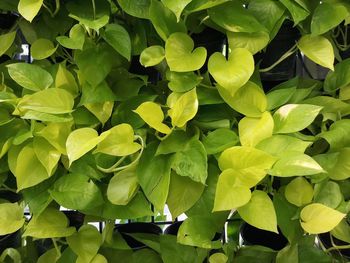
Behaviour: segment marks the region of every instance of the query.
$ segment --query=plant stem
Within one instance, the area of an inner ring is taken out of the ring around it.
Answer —
[[[61,252],[58,246],[55,238],[51,238],[54,246],[56,250],[57,254],[57,258],[60,258],[61,256]]]
[[[92,0],[93,14],[93,18],[95,21],[96,17],[96,9],[95,0]]]
[[[60,9],[60,0],[56,0],[55,2],[56,6],[56,8],[53,14],[53,16],[56,16]]]

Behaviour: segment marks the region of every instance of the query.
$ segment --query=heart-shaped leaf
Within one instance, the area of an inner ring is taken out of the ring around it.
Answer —
[[[165,51],[163,47],[162,46],[154,45],[156,46],[151,46],[143,50],[140,56],[140,63],[145,67],[155,66],[156,65],[162,62],[165,57]]]
[[[169,89],[175,92],[186,92],[193,89],[202,81],[202,77],[201,77],[197,75],[193,72],[189,72],[181,73],[177,72],[167,71],[166,73],[166,77],[169,81],[168,85]]]
[[[0,35],[0,56],[2,56],[12,45],[15,39],[16,35],[16,31],[15,31]]]
[[[31,55],[34,59],[39,60],[41,60],[51,56],[53,54],[54,54],[58,46],[54,47],[54,45],[50,40],[46,39],[37,39],[31,46]]]
[[[194,43],[190,36],[184,33],[177,32],[170,35],[166,42],[165,47],[165,56],[168,64],[171,71],[182,72],[194,71],[200,69],[204,65],[206,58],[207,53],[205,47],[199,47],[193,50],[194,46]]]
[[[0,205],[0,235],[6,235],[12,233],[16,231],[22,227],[25,221],[24,217],[23,216],[23,208],[22,208],[16,203],[3,203],[1,204]]]
[[[210,73],[218,84],[229,91],[232,97],[237,91],[237,90],[247,83],[254,71],[254,60],[252,54],[247,50],[243,48],[236,48],[230,52],[228,62],[222,54],[217,52],[212,55],[209,60],[208,65],[208,69]]]
[[[311,202],[313,198],[314,190],[311,184],[303,177],[297,177],[288,184],[285,189],[285,196],[288,201],[289,202],[299,207],[307,204]]]
[[[180,20],[181,14],[184,9],[192,0],[162,0],[163,4],[167,7],[176,15],[177,21],[179,21]]]
[[[116,24],[108,24],[105,28],[103,35],[104,40],[109,44],[120,54],[128,60],[130,61],[131,53],[131,42],[129,34],[125,29],[125,28],[120,25]]]
[[[56,39],[63,47],[71,49],[82,49],[85,41],[85,32],[83,28],[80,24],[75,24],[71,29],[69,33],[69,37],[65,36],[58,36]]]
[[[227,36],[230,49],[240,48],[244,48],[251,52],[253,54],[255,54],[265,48],[269,42],[270,38],[268,33],[264,31],[259,31],[261,32],[255,32],[251,33],[245,32],[227,32]]]
[[[85,18],[70,14],[69,16],[78,21],[82,24],[89,28],[94,29],[92,30],[98,31],[103,27],[108,24],[109,19],[109,15],[104,15],[98,18],[94,19]]]
[[[18,10],[21,15],[27,20],[30,22],[31,22],[38,13],[41,8],[41,7],[43,4],[44,0],[20,0],[18,6]]]

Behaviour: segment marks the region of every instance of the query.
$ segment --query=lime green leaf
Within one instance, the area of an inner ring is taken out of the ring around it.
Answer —
[[[105,101],[107,102],[99,103],[88,103],[84,105],[102,124],[103,126],[109,120],[112,114],[114,106],[114,102],[112,101]]]
[[[242,218],[245,221],[249,224],[257,228],[264,230],[273,232],[278,233],[277,226],[277,220],[275,210],[272,202],[268,195],[264,192],[259,190],[255,190],[252,194],[250,201],[245,205],[237,209],[239,214]]]
[[[346,59],[341,62],[338,63],[335,67],[335,68],[334,72],[329,72],[326,77],[324,84],[324,89],[328,92],[333,92],[339,89],[343,89],[348,87],[350,83],[350,75],[348,71],[348,69],[350,65],[350,59]]]
[[[209,258],[209,263],[224,263],[228,262],[228,258],[225,254],[221,253],[214,253],[216,254],[212,254]]]
[[[343,194],[338,183],[331,181],[323,181],[320,183],[315,185],[314,198],[314,202],[323,204],[331,208],[336,208],[340,205],[343,200],[344,199]]]
[[[269,112],[264,112],[260,118],[245,117],[241,119],[238,125],[240,142],[242,146],[249,146],[253,147],[263,140],[267,138],[272,136],[274,124],[272,116]]]
[[[67,238],[67,242],[69,246],[72,250],[78,257],[75,263],[81,263],[90,262],[96,256],[99,249],[102,243],[102,237],[98,230],[94,226],[90,225],[85,225],[80,228],[78,232],[68,237]]]
[[[75,227],[68,227],[69,223],[67,217],[61,212],[51,207],[49,207],[38,216],[34,215],[30,221],[25,229],[23,236],[30,236],[36,238],[51,238],[66,237],[72,235],[75,231]]]
[[[218,160],[220,169],[223,171],[231,168],[235,170],[250,168],[254,168],[262,170],[270,169],[275,162],[276,158],[269,154],[260,150],[251,147],[243,146],[236,146],[227,149],[222,153]]]
[[[145,67],[155,66],[156,65],[162,62],[165,57],[165,51],[163,47],[162,46],[154,45],[143,50],[140,56],[140,63]]]
[[[219,177],[217,184],[213,211],[222,211],[234,209],[243,206],[248,203],[251,197],[251,192],[249,188],[240,182],[240,175],[239,171],[236,171],[232,169],[228,169],[223,171]]]
[[[288,10],[291,14],[294,22],[294,25],[296,25],[301,21],[302,21],[308,17],[309,13],[309,11],[304,9],[304,8],[297,3],[297,1],[289,0],[280,0],[280,1]]]
[[[244,48],[254,55],[266,47],[269,42],[270,38],[268,33],[263,31],[259,31],[261,32],[251,32],[253,33],[245,32],[227,32],[228,43],[231,50],[237,48]]]
[[[132,154],[136,152],[141,149],[140,144],[134,142],[134,132],[132,127],[128,124],[121,124],[114,127],[108,131],[108,136],[102,141],[98,144],[95,153],[99,152],[115,156],[124,156]]]
[[[128,60],[130,61],[131,55],[131,42],[129,34],[125,29],[125,28],[120,25],[116,24],[108,24],[105,28],[105,30],[103,36],[104,40],[109,44],[120,54]]]
[[[56,39],[59,44],[66,48],[73,49],[77,49],[82,50],[85,40],[85,33],[84,29],[81,24],[76,24],[71,28],[69,33],[69,37],[65,36],[58,36]]]
[[[20,100],[18,104],[18,108],[20,112],[25,112],[29,110],[35,111],[52,114],[63,114],[72,112],[74,104],[74,99],[72,95],[67,91],[63,89],[55,88],[49,88],[35,93],[31,95],[26,95]]]
[[[268,110],[272,110],[277,108],[287,103],[292,97],[296,92],[297,89],[296,86],[294,87],[290,87],[278,89],[271,91],[266,95],[267,99],[267,104],[268,104],[267,108]]]
[[[34,137],[33,142],[34,151],[37,157],[40,162],[45,168],[47,172],[47,174],[52,175],[54,170],[56,167],[61,156],[60,152],[53,147],[48,141],[41,137]]]
[[[16,31],[15,31],[0,35],[0,56],[2,56],[12,45],[15,39],[16,35]]]
[[[58,69],[56,74],[55,83],[55,87],[63,89],[69,92],[75,97],[77,96],[79,92],[79,88],[75,79],[72,73],[68,70],[66,68],[63,64],[59,64]]]
[[[60,205],[69,209],[82,210],[84,209],[96,207],[104,203],[103,198],[100,190],[94,182],[86,175],[79,174],[75,173],[71,173],[63,176],[58,179],[55,183],[53,189],[49,191],[53,199]]]
[[[41,60],[51,56],[52,55],[56,52],[57,46],[55,48],[54,45],[50,40],[46,39],[37,39],[31,46],[31,55],[34,59],[39,60]]]
[[[89,28],[94,29],[92,30],[98,31],[103,27],[108,24],[109,19],[109,15],[104,15],[96,19],[91,19],[75,16],[77,15],[69,14],[70,17],[78,21],[82,24]]]
[[[239,139],[237,135],[234,131],[228,129],[222,128],[221,129],[217,129],[211,132],[209,132],[207,136],[203,138],[202,142],[207,152],[207,154],[215,154],[221,152],[230,147],[234,146],[238,143]]]
[[[101,254],[97,254],[92,260],[90,263],[108,263],[107,259],[102,255]]]
[[[135,167],[131,167],[120,172],[114,174],[114,175],[110,180],[107,190],[107,197],[109,201],[113,204],[118,205],[127,205],[133,198],[137,192],[139,186],[137,177]]]
[[[51,75],[47,71],[36,65],[25,63],[16,63],[14,64],[7,65],[8,71],[11,78],[20,85],[25,88],[34,91],[38,91],[46,89],[53,83],[53,79]]]
[[[208,65],[208,69],[210,73],[214,78],[217,83],[224,88],[229,91],[230,95],[232,96],[249,80],[252,75],[254,71],[254,60],[252,54],[247,50],[243,48],[236,48],[231,51],[227,62],[226,59],[221,53],[217,52],[212,55],[209,59]]]
[[[194,181],[187,177],[181,176],[176,174],[172,172],[170,182],[169,193],[167,199],[167,204],[171,213],[173,219],[185,212],[189,209],[197,202],[204,190],[204,185],[200,183]]]
[[[190,12],[190,13],[199,11],[211,8],[212,7],[216,7],[214,6],[220,5],[228,1],[229,0],[214,0],[210,1],[204,0],[193,0],[185,7],[186,11]]]
[[[165,56],[168,64],[171,71],[182,72],[194,71],[200,69],[204,65],[206,58],[207,53],[205,47],[199,47],[193,50],[194,46],[194,43],[190,36],[184,33],[177,32],[170,35],[166,42],[165,47]]]
[[[149,12],[150,0],[117,0],[123,11],[124,11],[130,15],[133,16],[140,18],[144,18],[145,19],[149,18]]]
[[[163,4],[167,7],[176,15],[177,21],[180,21],[181,14],[184,9],[191,1],[192,0],[162,0]]]
[[[314,11],[311,22],[311,29],[312,35],[321,35],[325,33],[335,27],[343,21],[349,14],[347,9],[344,5],[340,4],[332,3],[323,3],[318,5]]]
[[[6,235],[12,233],[16,231],[22,227],[25,221],[24,217],[23,216],[23,208],[22,208],[16,203],[3,203],[1,204],[0,205],[0,235]]]
[[[168,113],[172,120],[172,123],[173,127],[182,127],[190,120],[196,115],[198,108],[198,102],[196,90],[195,88],[185,93],[179,97],[179,98],[171,108],[168,112]]]
[[[311,124],[316,117],[319,113],[323,107],[313,105],[305,104],[287,104],[278,109],[274,114],[273,117],[275,125],[274,132],[277,133],[291,133],[296,132],[302,130]]]
[[[171,129],[166,125],[162,123],[164,119],[164,114],[160,106],[157,104],[153,102],[144,102],[135,110],[133,111],[136,113],[150,126],[160,132],[165,134],[169,134],[171,133]]]
[[[345,242],[350,243],[350,227],[346,220],[347,219],[343,219],[331,232],[332,235],[338,239],[339,239]]]
[[[324,172],[323,168],[317,163],[314,159],[307,155],[299,152],[285,152],[275,164],[269,172],[269,174],[276,176],[284,177],[297,176],[301,176],[312,175]]]
[[[332,45],[330,41],[326,38],[322,36],[318,36],[304,35],[298,42],[298,46],[302,53],[304,53],[309,59],[322,66],[328,68],[332,70],[334,70],[334,53]]]
[[[343,148],[345,146],[350,146],[350,139],[348,135],[350,130],[350,120],[348,119],[343,119],[335,122],[331,125],[328,131],[325,131],[319,134],[317,137],[324,138],[330,145],[330,149],[333,150],[339,150]]]
[[[170,90],[174,91],[175,92],[186,92],[193,89],[202,81],[202,77],[201,77],[197,75],[193,72],[187,72],[181,73],[177,72],[167,71],[166,73],[166,77],[169,81],[168,85]]]
[[[328,207],[322,204],[315,203],[306,206],[302,210],[300,214],[301,224],[302,228],[308,233],[312,234],[316,234],[325,233],[330,231],[339,224],[346,215],[338,211]]]
[[[43,0],[20,0],[18,6],[18,10],[21,15],[27,20],[30,22],[31,22],[38,13],[41,8],[41,7],[43,4]]]
[[[56,248],[52,248],[48,250],[43,254],[39,257],[37,263],[43,263],[50,262],[54,263],[58,260],[60,256],[59,256]],[[61,249],[60,247],[57,248]]]
[[[107,132],[103,133],[99,138],[97,131],[91,128],[82,128],[73,131],[69,135],[66,142],[66,147],[67,153],[69,160],[69,164],[71,165],[73,161],[77,160],[78,159],[91,150],[100,142],[104,140],[108,135],[109,133]]]
[[[299,207],[307,204],[311,202],[313,198],[313,188],[312,186],[305,178],[301,177],[297,177],[289,183],[286,187],[285,192],[285,196],[288,201],[289,202]]]

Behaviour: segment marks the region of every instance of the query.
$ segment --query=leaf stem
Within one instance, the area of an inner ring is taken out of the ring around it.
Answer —
[[[55,10],[53,14],[53,16],[56,16],[58,13],[60,9],[60,0],[56,0],[55,2],[56,6]]]
[[[57,254],[58,257],[56,258],[60,258],[61,256],[61,252],[58,246],[55,238],[51,238],[54,246],[56,250]]]

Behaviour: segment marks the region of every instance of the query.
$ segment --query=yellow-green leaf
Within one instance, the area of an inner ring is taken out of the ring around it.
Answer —
[[[145,67],[155,66],[156,65],[163,61],[163,60],[165,57],[165,51],[163,47],[162,46],[154,45],[156,46],[151,46],[143,50],[140,56],[140,63]]]
[[[102,124],[103,125],[109,120],[111,116],[113,111],[114,103],[113,101],[105,101],[107,102],[99,103],[88,103],[84,105]]]
[[[76,81],[72,73],[66,69],[66,68],[63,64],[59,64],[58,69],[56,74],[55,83],[55,87],[67,90],[69,92],[75,97],[78,95],[79,91],[79,89]]]
[[[267,46],[268,42],[269,42],[270,38],[268,33],[264,31],[253,32],[249,33],[250,32],[229,32],[228,30],[227,35],[229,46],[230,49],[239,48],[245,48],[253,54],[253,55],[260,51]]]
[[[40,162],[45,168],[47,172],[48,175],[52,175],[55,168],[56,167],[61,156],[60,152],[56,149],[45,139],[41,137],[36,137],[33,139],[33,143],[34,151],[37,157]]]
[[[34,59],[39,60],[41,60],[51,56],[53,54],[54,54],[57,48],[57,46],[55,47],[53,43],[50,40],[46,39],[37,39],[31,46],[31,55]]]
[[[289,202],[299,207],[307,204],[311,202],[313,198],[313,190],[314,192],[312,185],[303,177],[297,177],[289,183],[286,187],[285,192],[285,196],[288,202]]]
[[[18,10],[21,15],[27,20],[30,22],[31,22],[38,13],[41,8],[42,5],[44,0],[20,0],[18,6]]]
[[[3,203],[1,204],[0,205],[0,234],[1,236],[6,235],[12,233],[16,231],[22,227],[25,221],[23,214],[23,208],[22,208],[16,203]]]
[[[224,263],[228,262],[228,258],[225,254],[221,253],[214,253],[216,254],[212,254],[209,258],[209,263]]]
[[[2,56],[12,45],[15,39],[16,35],[16,31],[12,31],[14,32],[5,33],[7,34],[0,35],[0,56]]]

